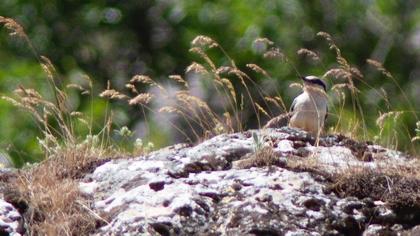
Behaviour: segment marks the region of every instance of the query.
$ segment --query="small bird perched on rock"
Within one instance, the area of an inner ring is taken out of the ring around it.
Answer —
[[[328,98],[326,92],[326,85],[322,80],[315,76],[300,77],[304,81],[303,93],[296,97],[293,102],[291,108],[292,116],[290,120],[289,125],[291,127],[299,128],[311,133],[316,136],[321,133],[324,127],[324,123],[326,119],[328,111]]]
[[[286,115],[281,115],[269,121],[265,126],[265,128],[269,128],[280,127],[283,122],[284,124],[284,118],[290,118],[289,125],[291,127],[299,128],[308,132],[317,137],[323,130],[328,111],[328,97],[326,93],[326,85],[322,80],[315,76],[306,76],[304,77],[300,77],[303,81],[303,93],[294,99],[290,110],[291,112]]]

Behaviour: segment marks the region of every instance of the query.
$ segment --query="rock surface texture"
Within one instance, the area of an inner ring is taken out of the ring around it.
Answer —
[[[220,135],[195,146],[176,145],[133,159],[113,160],[100,166],[80,183],[81,191],[91,198],[94,211],[108,219],[107,223],[96,231],[96,235],[304,235],[406,235],[415,235],[415,223],[407,224],[399,222],[397,213],[385,202],[370,198],[340,197],[328,188],[330,181],[327,176],[334,176],[335,172],[346,171],[351,168],[364,168],[373,169],[391,165],[400,166],[410,165],[411,160],[400,153],[364,143],[358,143],[341,136],[330,136],[320,139],[317,146],[314,138],[303,132],[287,128],[281,128]],[[274,165],[253,167],[253,161],[244,169],[240,169],[240,162],[254,159],[253,153],[269,145],[276,160]],[[301,168],[292,168],[287,163],[295,159],[309,163],[316,163],[317,170],[307,171]]]
[[[23,219],[17,210],[9,203],[4,201],[5,200],[0,199],[0,235],[20,236],[23,231],[22,232],[23,228],[22,222],[23,224]]]
[[[402,179],[389,175],[383,176],[374,174],[384,168],[409,169],[418,161],[398,152],[367,143],[361,143],[339,135],[326,136],[318,140],[304,132],[288,128],[253,130],[240,133],[218,135],[195,146],[180,144],[168,147],[137,158],[112,160],[100,165],[93,171],[80,180],[79,190],[91,201],[92,212],[101,222],[93,235],[285,235],[289,236],[314,235],[420,235],[420,200],[410,195],[413,191],[420,196],[419,180],[408,181],[406,186]],[[21,235],[22,218],[12,205],[0,200],[0,235]],[[344,175],[343,181],[336,181]]]

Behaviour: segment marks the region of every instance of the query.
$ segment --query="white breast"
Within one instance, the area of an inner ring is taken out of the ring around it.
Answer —
[[[295,98],[293,114],[290,121],[289,126],[299,128],[311,133],[316,136],[320,130],[322,131],[324,124],[325,120],[325,116],[327,112],[327,105],[328,101],[326,96],[321,94],[309,94],[308,92],[304,92]]]

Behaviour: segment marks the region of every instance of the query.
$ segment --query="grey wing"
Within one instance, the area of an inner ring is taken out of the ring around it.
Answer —
[[[290,108],[290,112],[293,112],[295,108],[297,102],[297,98],[295,98],[292,103],[291,107]]]
[[[327,105],[326,110],[326,112],[324,122],[326,122],[328,115],[328,110],[329,112],[328,107]]]

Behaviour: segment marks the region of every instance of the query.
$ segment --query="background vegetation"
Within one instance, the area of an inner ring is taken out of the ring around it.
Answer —
[[[419,146],[409,141],[415,134],[415,124],[419,116],[420,98],[420,7],[417,1],[292,1],[227,0],[223,1],[177,0],[144,1],[132,0],[121,1],[105,0],[80,1],[60,0],[3,0],[0,4],[0,13],[22,24],[37,54],[47,56],[54,63],[63,84],[74,83],[86,83],[83,76],[88,75],[94,82],[94,94],[100,93],[110,82],[114,88],[123,91],[126,82],[135,74],[147,74],[169,88],[176,88],[175,84],[167,82],[167,76],[173,74],[185,75],[185,70],[192,61],[200,61],[199,57],[189,52],[190,44],[195,37],[202,34],[212,37],[224,48],[240,69],[249,73],[262,89],[271,94],[280,94],[288,106],[299,90],[288,86],[294,82],[299,82],[292,63],[300,74],[322,75],[330,69],[337,66],[336,56],[324,39],[316,37],[317,32],[324,31],[330,33],[350,64],[364,73],[363,79],[353,81],[360,91],[359,100],[366,121],[364,130],[351,130],[361,126],[351,126],[354,109],[351,102],[346,103],[341,122],[343,126],[338,131],[352,133],[357,132],[360,139],[374,139],[386,145],[418,154]],[[0,93],[9,94],[19,86],[32,87],[44,94],[50,94],[45,75],[27,42],[9,36],[5,30],[0,35]],[[17,166],[40,159],[42,155],[36,137],[41,135],[30,114],[19,112],[10,104],[2,100],[0,104],[0,143],[5,155],[10,155]],[[153,142],[157,147],[185,140],[160,118],[149,113],[146,123],[141,109],[112,101],[114,128],[118,129],[126,125],[135,131],[134,135]],[[95,119],[94,133],[102,130],[108,102],[98,96],[84,96],[74,91],[71,97],[71,107],[88,113],[92,112]],[[261,48],[252,42],[259,37],[269,38],[279,47],[290,63],[266,60],[260,55]],[[187,77],[196,94],[217,107],[217,100],[206,86]],[[369,57],[380,62],[393,74],[393,80],[365,62]],[[272,79],[263,78],[246,67],[246,63],[255,63],[268,71]],[[218,66],[229,63],[229,58],[217,51],[209,51],[209,55]],[[307,48],[318,53],[321,63],[316,63],[306,56],[296,54],[300,48]],[[249,114],[244,115],[246,128],[258,128],[252,109],[248,107]],[[377,118],[388,111],[401,111],[398,116],[388,117],[380,127],[376,123]],[[339,106],[335,93],[330,92],[333,105]],[[329,126],[333,127],[338,119],[334,116],[329,119]],[[328,80],[330,87],[339,82]]]

